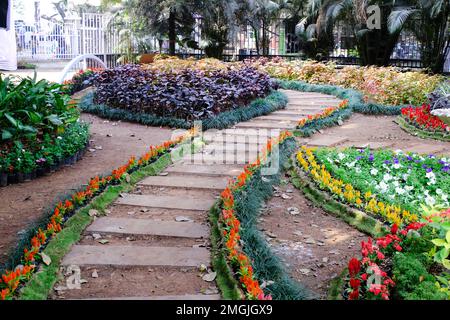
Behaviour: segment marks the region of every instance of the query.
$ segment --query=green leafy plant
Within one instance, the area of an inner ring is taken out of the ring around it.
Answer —
[[[450,224],[448,221],[445,226],[443,228],[448,230],[445,234],[445,238],[443,240],[442,238],[438,238],[431,240],[433,244],[440,248],[442,248],[434,254],[434,260],[439,263],[443,265],[446,269],[450,269],[450,260],[448,259],[450,251]]]

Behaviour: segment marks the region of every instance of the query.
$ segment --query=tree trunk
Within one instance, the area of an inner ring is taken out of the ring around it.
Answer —
[[[169,54],[173,56],[176,54],[176,40],[177,36],[176,31],[176,13],[174,9],[171,9],[169,17]]]

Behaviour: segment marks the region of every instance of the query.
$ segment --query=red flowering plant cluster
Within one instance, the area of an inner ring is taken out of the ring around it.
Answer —
[[[440,118],[431,114],[431,109],[430,105],[424,104],[420,107],[408,107],[401,110],[402,117],[409,123],[413,125],[422,129],[431,131],[435,132],[437,131],[441,132],[445,132],[449,130],[447,124],[443,122]]]
[[[370,237],[367,242],[361,241],[361,259],[353,258],[349,261],[348,267],[349,277],[346,290],[348,300],[372,300],[376,299],[389,300],[390,294],[390,289],[396,285],[386,271],[389,265],[388,259],[396,252],[403,252],[402,244],[411,230],[417,231],[424,227],[426,223],[412,222],[400,231],[396,224],[392,225],[390,232],[384,236],[374,240]]]
[[[8,300],[13,298],[15,292],[20,284],[29,280],[38,263],[42,261],[42,257],[41,252],[47,244],[49,240],[61,232],[65,222],[69,218],[81,207],[86,205],[92,199],[103,191],[107,186],[116,184],[123,180],[129,174],[140,167],[143,167],[149,164],[160,156],[168,152],[171,148],[197,134],[197,129],[192,129],[186,134],[165,142],[158,146],[151,146],[148,151],[137,161],[135,157],[131,157],[126,164],[112,171],[112,174],[105,177],[98,177],[91,178],[87,186],[82,190],[76,192],[64,201],[58,203],[54,209],[45,229],[40,228],[30,242],[29,246],[25,248],[22,258],[21,265],[17,266],[14,271],[7,271],[1,276],[0,283],[0,300]]]
[[[235,179],[230,181],[226,189],[221,194],[222,208],[222,213],[220,217],[221,228],[222,234],[228,254],[228,259],[232,265],[236,267],[241,285],[245,292],[247,299],[256,300],[270,300],[273,298],[269,295],[265,295],[257,280],[255,279],[253,269],[249,257],[245,255],[240,244],[240,222],[236,215],[234,197],[234,193],[245,187],[254,175],[255,173],[268,158],[273,150],[274,146],[282,143],[293,134],[287,131],[282,133],[276,138],[270,139],[267,143],[266,147],[255,162],[244,167],[244,171]]]

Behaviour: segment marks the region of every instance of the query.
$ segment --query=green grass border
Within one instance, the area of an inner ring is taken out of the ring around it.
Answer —
[[[409,123],[401,116],[399,116],[396,120],[397,123],[403,130],[411,135],[416,136],[423,139],[431,139],[439,141],[448,142],[450,142],[450,134],[445,135],[445,134],[437,132],[432,132],[421,129]]]
[[[287,106],[288,98],[284,93],[272,90],[265,98],[258,98],[246,106],[223,112],[214,117],[202,120],[202,124],[203,130],[213,129],[224,129],[240,122],[249,120],[256,117],[268,114],[277,110],[283,109]],[[95,114],[103,118],[114,120],[119,120],[139,123],[150,126],[164,126],[188,129],[194,125],[194,122],[172,117],[162,117],[144,113],[138,113],[122,109],[114,108],[110,108],[104,105],[98,105],[94,104],[94,98],[95,92],[92,91],[85,94],[80,100],[78,106],[84,112]]]
[[[314,182],[309,177],[305,175],[297,165],[293,163],[292,168],[288,171],[292,184],[298,189],[311,201],[317,206],[321,208],[328,213],[342,220],[356,229],[373,237],[378,237],[383,235],[383,231],[385,224],[379,220],[369,215],[362,211],[355,209],[332,198],[332,196],[326,192],[317,188]],[[294,161],[292,158],[291,163]]]
[[[340,121],[344,121],[350,118],[353,113],[351,108],[344,108],[346,109],[341,109],[334,112],[329,116],[324,118],[312,120],[311,122],[307,122],[303,127],[295,129],[294,134],[296,136],[305,137],[309,137],[320,130],[327,127],[332,127],[338,125]]]
[[[273,186],[280,183],[282,173],[286,169],[283,164],[277,174],[270,176],[261,177],[261,168],[256,171],[243,189],[234,192],[235,206],[236,215],[241,224],[241,230],[240,234],[243,245],[242,249],[249,258],[253,267],[255,279],[270,281],[274,281],[274,283],[266,286],[264,290],[266,294],[271,294],[274,300],[300,300],[313,298],[313,294],[307,289],[290,277],[284,265],[281,261],[271,250],[264,236],[257,228],[257,219],[260,214],[263,203],[269,199],[273,193]],[[213,245],[216,251],[222,253],[222,255],[218,255],[216,261],[222,264],[221,269],[217,270],[221,277],[226,278],[232,277],[235,281],[231,280],[232,286],[225,287],[220,290],[235,290],[241,287],[240,282],[235,278],[233,269],[226,257],[226,249],[222,244],[221,227],[218,223],[218,218],[221,213],[221,203],[220,199],[211,213],[212,218],[211,220],[214,226],[213,239]],[[290,154],[296,149],[296,143],[294,138],[287,138],[279,147],[280,163],[285,164],[289,158]],[[226,264],[228,268],[223,268]]]
[[[130,174],[130,178],[129,182],[123,181],[120,185],[109,186],[86,206],[80,209],[70,218],[66,222],[63,229],[55,237],[51,239],[46,247],[42,252],[49,256],[52,261],[49,266],[41,264],[38,271],[32,275],[31,279],[20,289],[18,300],[46,300],[55,283],[58,281],[58,273],[62,259],[70,250],[72,245],[79,241],[82,233],[93,221],[94,217],[89,216],[89,210],[95,209],[103,213],[108,206],[117,199],[122,192],[128,192],[132,190],[136,183],[148,176],[156,175],[162,171],[171,164],[174,153],[179,157],[190,152],[194,153],[200,148],[202,143],[199,139],[195,139],[192,143],[183,143],[173,148],[171,152],[165,154],[160,157],[154,162]]]

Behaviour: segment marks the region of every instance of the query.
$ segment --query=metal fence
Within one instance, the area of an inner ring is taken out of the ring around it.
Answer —
[[[105,62],[109,68],[119,64],[118,59],[124,51],[123,46],[124,38],[120,31],[121,27],[115,23],[114,17],[108,14],[88,13],[83,13],[81,17],[67,18],[63,24],[42,19],[34,25],[29,26],[16,22],[16,29],[18,52],[18,59],[27,61],[52,60],[68,60],[82,54],[94,54]],[[279,20],[267,29],[270,57],[282,57],[289,60],[302,58],[302,43],[295,33],[295,24],[291,21]],[[224,52],[224,61],[241,60],[258,56],[256,49],[255,32],[251,26],[242,26],[231,31],[229,43]],[[334,27],[334,48],[325,59],[344,65],[359,64],[353,33],[349,27],[341,23]],[[391,64],[398,67],[421,68],[420,44],[411,32],[403,31],[391,57]],[[194,49],[181,45],[177,45],[177,51],[180,57],[189,57],[200,58],[204,56],[204,51],[200,49]],[[192,36],[197,43],[202,43],[202,17],[196,17],[196,24]],[[169,49],[166,40],[161,47],[157,40],[153,39],[153,49],[165,52]],[[446,71],[450,72],[450,59],[446,64]]]

